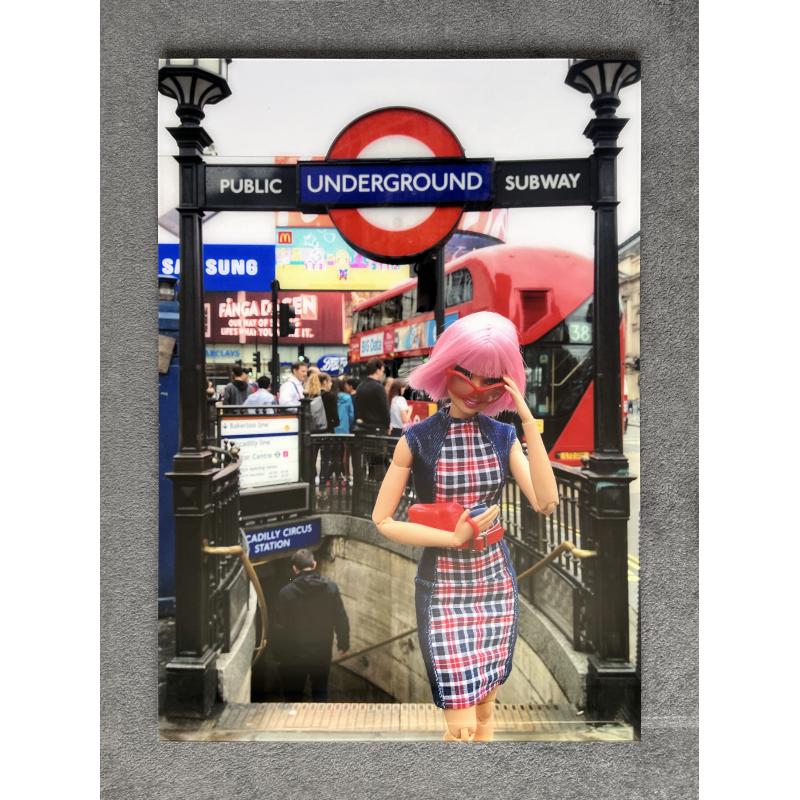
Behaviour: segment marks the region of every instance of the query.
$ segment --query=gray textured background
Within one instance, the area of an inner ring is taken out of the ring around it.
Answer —
[[[575,2],[377,2],[234,0],[203,2],[106,0],[102,3],[101,324],[102,349],[101,518],[102,567],[101,764],[105,798],[323,798],[436,797],[647,798],[682,798],[697,796],[698,696],[698,580],[697,227],[697,69],[697,3],[666,0]],[[157,730],[157,397],[154,363],[157,349],[156,256],[156,74],[158,56],[205,53],[242,57],[390,57],[508,57],[637,54],[643,61],[641,325],[642,377],[641,597],[643,672],[642,741],[628,744],[501,743],[488,747],[458,747],[429,743],[354,743],[304,744],[159,742]]]

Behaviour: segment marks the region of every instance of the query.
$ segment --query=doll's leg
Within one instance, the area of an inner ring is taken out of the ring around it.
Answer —
[[[475,706],[462,709],[445,709],[444,714],[447,727],[444,736],[444,741],[460,741],[465,742],[472,741],[476,730],[476,723]]]
[[[476,731],[474,737],[474,741],[492,741],[495,727],[494,718],[494,702],[497,692],[497,687],[486,696],[482,702],[475,706],[476,718]]]

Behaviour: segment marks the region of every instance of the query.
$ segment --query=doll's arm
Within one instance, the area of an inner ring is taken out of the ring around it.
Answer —
[[[544,445],[535,420],[531,419],[530,421],[523,421],[523,429],[527,445],[529,473],[534,488],[541,507],[538,511],[546,515],[551,514],[559,503],[559,497],[557,484],[552,466],[546,449]],[[518,441],[515,446],[521,451],[521,447]]]
[[[392,462],[382,483],[375,505],[372,516],[373,521],[380,532],[389,539],[397,542],[416,546],[447,547],[456,547],[471,539],[474,535],[472,526],[467,522],[468,510],[463,513],[454,531],[448,531],[419,524],[394,520],[392,516],[396,511],[407,484],[412,460],[412,456],[405,437],[401,437],[395,449]],[[481,531],[490,528],[499,510],[496,505],[474,519]]]
[[[532,489],[540,507],[535,510],[547,515],[551,514],[559,502],[557,483],[547,452],[538,430],[538,426],[519,389],[510,376],[504,376],[507,391],[512,397],[521,420],[528,448],[528,466]],[[522,455],[521,447],[517,441],[512,448],[509,458],[509,466],[513,465],[512,456],[515,449]]]
[[[550,514],[554,507],[552,504],[548,511],[544,510],[539,502],[534,489],[531,477],[530,465],[518,441],[516,441],[512,447],[509,457],[509,465],[510,471],[524,496],[528,499],[535,512]]]
[[[530,435],[526,429],[528,440],[529,456],[526,458],[519,441],[515,441],[509,456],[509,468],[521,491],[527,497],[535,512],[550,515],[559,503],[557,485],[548,460],[548,466],[552,479],[552,486],[545,485],[550,493],[545,496],[549,502],[542,502],[534,487],[534,470],[536,465],[532,463]]]

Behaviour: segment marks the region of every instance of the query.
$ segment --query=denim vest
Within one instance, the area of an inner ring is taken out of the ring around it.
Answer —
[[[444,408],[434,415],[411,426],[405,431],[405,437],[413,457],[411,470],[416,494],[420,502],[432,504],[435,500],[435,480],[436,468],[450,423],[450,417]],[[508,472],[509,454],[517,435],[513,426],[478,413],[477,422],[482,434],[489,440],[497,455],[500,465],[502,482],[505,482]]]

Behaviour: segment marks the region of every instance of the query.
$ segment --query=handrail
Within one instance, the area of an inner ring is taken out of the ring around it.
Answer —
[[[332,665],[364,654],[378,648],[415,633],[419,629],[413,628],[395,636],[352,653],[349,653],[331,661]]]
[[[262,629],[260,642],[256,648],[251,662],[251,666],[255,664],[266,646],[267,642],[267,616],[266,603],[260,583],[247,553],[242,545],[211,547],[207,540],[203,540],[203,552],[212,555],[239,555],[249,579],[253,583],[257,596],[260,613]]]
[[[549,554],[517,576],[517,581],[540,570],[566,550],[569,550],[572,556],[580,559],[593,557],[597,555],[596,551],[583,550],[576,547],[569,541],[564,541],[552,550]],[[418,628],[413,628],[375,644],[332,660],[332,665],[354,658],[417,632]]]
[[[563,541],[548,554],[534,565],[525,570],[517,576],[517,581],[537,572],[560,555],[567,549],[572,556],[581,559],[594,557],[597,555],[596,551],[583,550],[578,548],[570,541]]]

